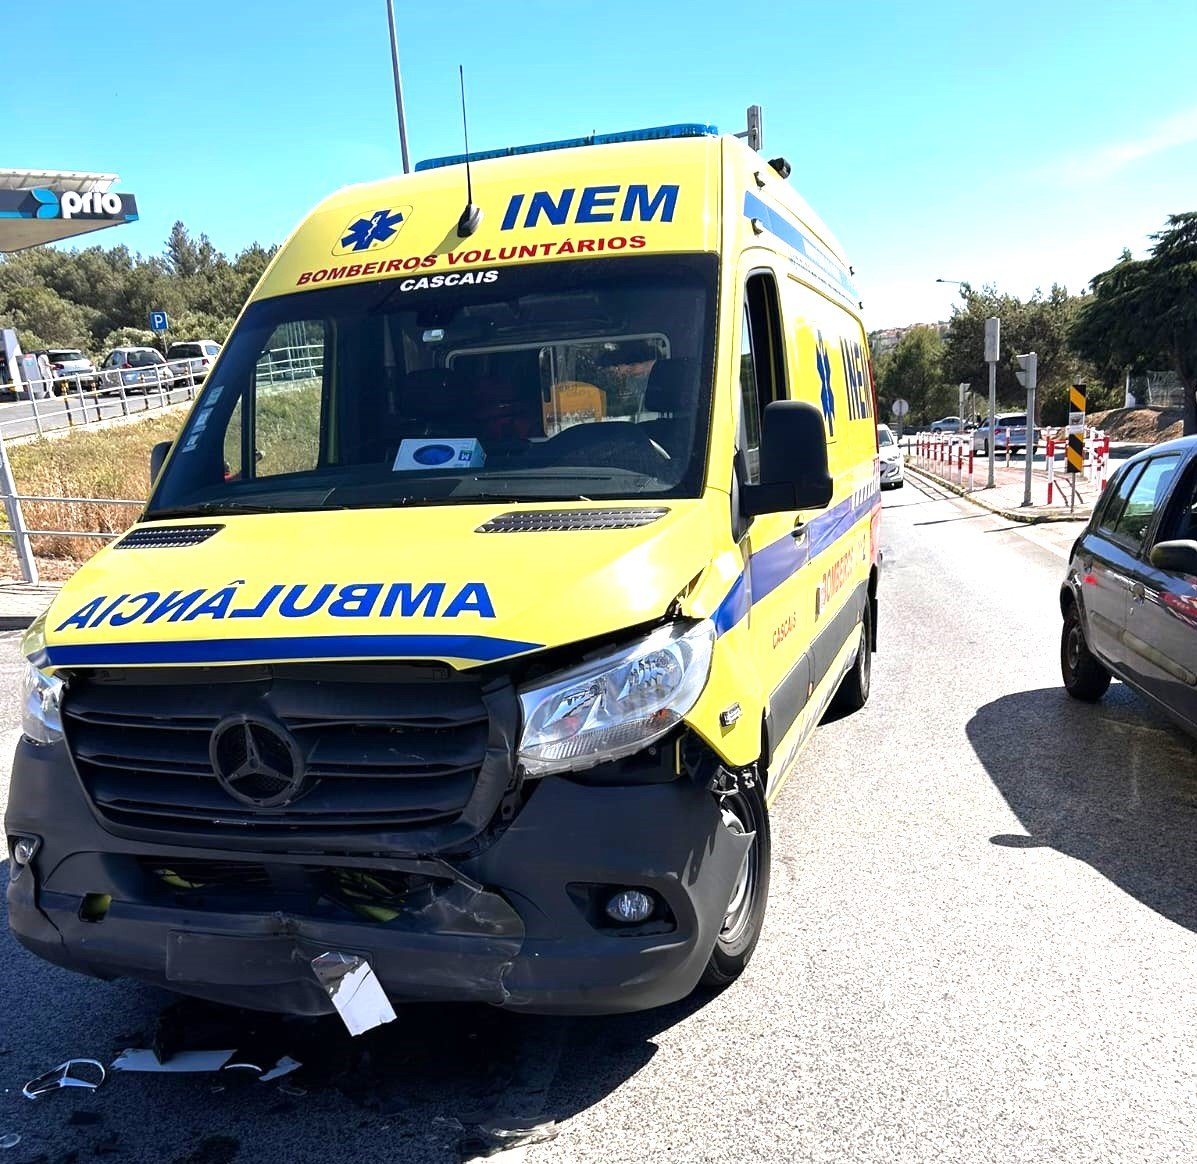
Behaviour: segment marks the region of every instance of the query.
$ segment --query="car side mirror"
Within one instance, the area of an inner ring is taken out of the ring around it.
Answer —
[[[1197,541],[1188,540],[1161,541],[1151,548],[1149,557],[1151,564],[1159,569],[1170,572],[1197,576]]]
[[[172,447],[172,441],[164,441],[153,445],[150,456],[150,483],[152,487],[156,481]]]
[[[741,507],[747,516],[826,507],[833,495],[833,482],[828,469],[826,437],[822,412],[809,402],[785,400],[768,403],[763,414],[760,450],[760,484],[743,485],[740,490]]]

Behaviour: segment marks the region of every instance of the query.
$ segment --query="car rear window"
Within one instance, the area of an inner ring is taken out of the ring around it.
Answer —
[[[48,355],[51,360],[60,362],[65,361],[77,361],[85,358],[80,351],[68,349],[49,350]]]
[[[171,345],[166,356],[170,359],[187,358],[198,358],[202,356],[203,352],[200,345],[196,343],[182,343]]]
[[[127,354],[127,363],[134,367],[143,367],[161,363],[162,359],[161,355],[154,351],[145,350],[141,351],[132,351]]]
[[[1126,502],[1117,518],[1113,531],[1115,536],[1136,546],[1142,544],[1152,523],[1154,516],[1166,503],[1173,478],[1181,460],[1179,453],[1153,458],[1147,462],[1146,467],[1135,479],[1128,492]]]

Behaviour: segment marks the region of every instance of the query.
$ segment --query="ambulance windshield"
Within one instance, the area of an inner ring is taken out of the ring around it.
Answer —
[[[151,499],[148,517],[205,513],[462,503],[698,496],[702,489],[710,408],[717,265],[711,254],[664,257],[634,256],[407,275],[374,282],[305,290],[250,305],[217,362]]]

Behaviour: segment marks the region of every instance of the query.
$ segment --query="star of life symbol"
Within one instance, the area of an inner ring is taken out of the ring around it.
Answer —
[[[828,428],[829,436],[834,437],[835,407],[835,400],[832,384],[832,375],[830,358],[822,333],[817,332],[815,353],[817,371],[821,381],[820,402]]]
[[[347,225],[339,237],[339,242],[333,249],[334,254],[356,253],[380,249],[390,244],[397,235],[410,211],[410,206],[377,210],[367,216],[358,216]]]

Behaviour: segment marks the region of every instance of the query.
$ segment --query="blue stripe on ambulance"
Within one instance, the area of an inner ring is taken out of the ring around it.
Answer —
[[[857,489],[851,496],[808,522],[807,537],[801,541],[788,534],[751,555],[745,573],[741,573],[713,615],[717,636],[725,633],[746,616],[751,605],[760,601],[830,546],[863,518],[869,516],[879,503],[879,492],[875,481]]]
[[[859,294],[840,264],[827,250],[807,235],[781,211],[772,208],[755,194],[746,191],[744,199],[744,217],[758,220],[769,233],[788,245],[802,257],[804,267],[822,283],[833,278],[832,288],[854,305],[859,301]]]

